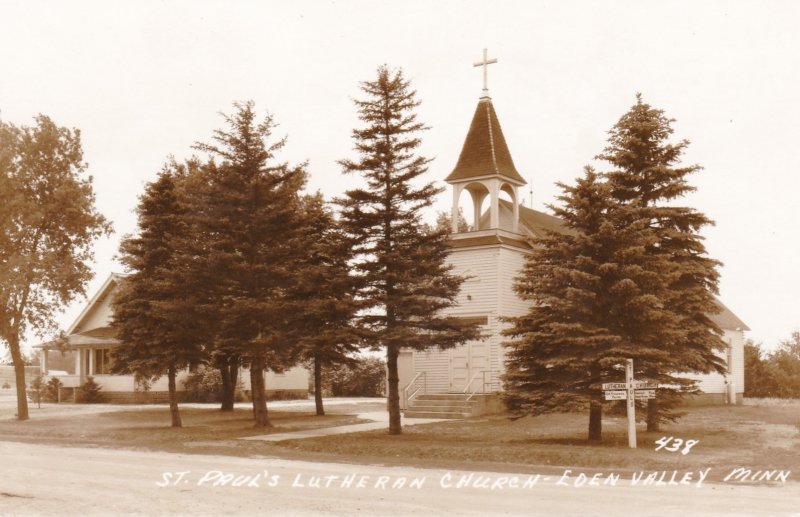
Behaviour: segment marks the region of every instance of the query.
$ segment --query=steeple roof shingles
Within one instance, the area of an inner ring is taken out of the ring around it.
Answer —
[[[484,97],[479,101],[470,126],[466,139],[456,166],[445,181],[452,182],[462,181],[467,179],[490,176],[500,176],[514,183],[522,185],[526,183],[515,167],[505,140],[495,111],[490,98]]]

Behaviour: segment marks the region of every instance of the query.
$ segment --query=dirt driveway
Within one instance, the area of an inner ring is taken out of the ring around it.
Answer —
[[[0,513],[4,515],[354,515],[387,516],[460,515],[573,515],[657,515],[661,516],[744,515],[772,516],[797,514],[800,497],[800,485],[793,483],[776,487],[711,484],[680,486],[634,486],[622,479],[618,485],[575,486],[577,472],[562,486],[558,476],[538,477],[528,475],[304,462],[266,458],[242,458],[103,449],[74,448],[0,442],[1,469],[0,480]]]

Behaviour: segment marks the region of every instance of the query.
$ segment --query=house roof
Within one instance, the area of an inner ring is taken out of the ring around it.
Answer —
[[[116,285],[119,280],[125,277],[124,275],[112,272],[103,284],[89,301],[75,321],[70,325],[66,331],[67,336],[82,332],[82,326],[97,306],[100,303],[109,295]]]
[[[73,335],[75,336],[79,336],[102,339],[116,339],[117,334],[116,330],[110,327],[101,327],[93,329]]]
[[[482,97],[478,103],[458,161],[454,169],[445,180],[450,183],[459,182],[473,178],[498,176],[518,185],[525,185],[525,181],[515,168],[512,158],[501,129],[495,110],[489,97]]]
[[[112,347],[117,345],[121,342],[116,338],[116,331],[109,327],[100,327],[85,332],[68,335],[62,340],[57,339],[36,345],[33,348],[46,349],[71,349],[89,346],[96,347]]]

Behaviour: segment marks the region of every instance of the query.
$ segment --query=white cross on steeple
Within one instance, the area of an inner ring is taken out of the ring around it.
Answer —
[[[487,69],[489,64],[493,64],[498,62],[497,59],[488,59],[488,54],[487,49],[483,48],[483,60],[479,62],[474,63],[474,67],[483,66],[483,93],[482,97],[488,97],[488,78]]]

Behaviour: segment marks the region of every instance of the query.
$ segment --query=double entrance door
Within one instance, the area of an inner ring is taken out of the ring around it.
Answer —
[[[490,375],[490,343],[488,339],[483,341],[471,341],[450,350],[450,393],[460,393],[465,391],[481,393],[483,389],[484,375],[488,382]]]

